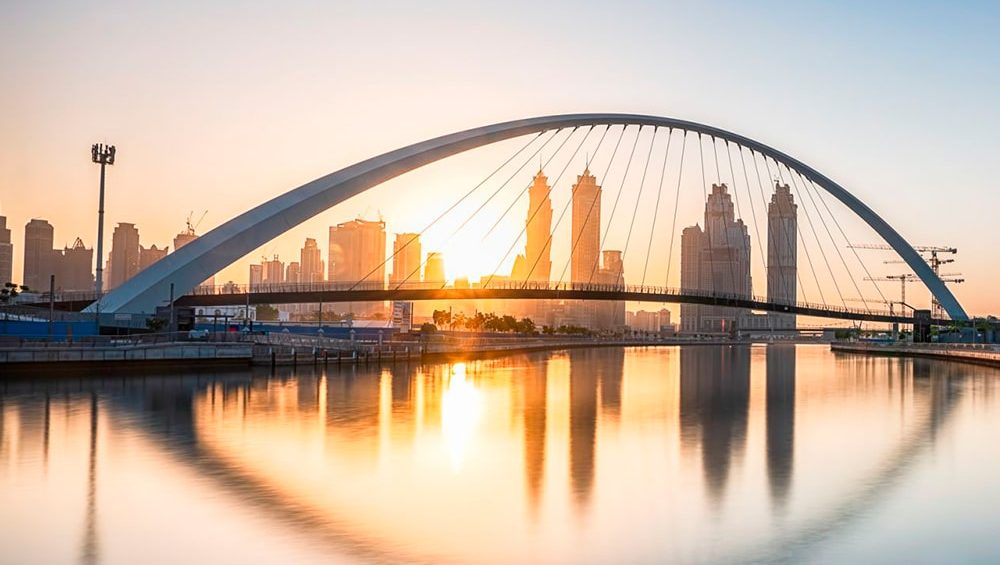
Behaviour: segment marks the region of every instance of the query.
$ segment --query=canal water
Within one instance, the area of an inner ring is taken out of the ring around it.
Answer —
[[[1000,562],[1000,370],[948,362],[835,354],[822,346],[771,345],[730,347],[599,348],[440,364],[209,372],[0,379],[0,563],[351,563],[355,562],[494,563],[915,563]]]

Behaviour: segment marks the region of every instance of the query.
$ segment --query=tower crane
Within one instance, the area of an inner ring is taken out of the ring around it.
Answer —
[[[954,258],[941,258],[938,254],[949,254],[953,255],[958,253],[958,249],[950,246],[914,246],[914,250],[923,255],[936,276],[946,283],[962,283],[964,279],[945,279],[941,277],[954,277],[958,274],[940,274],[940,266],[955,262]],[[848,244],[849,248],[858,249],[881,250],[893,251],[893,248],[885,244]],[[931,295],[931,306],[932,314],[936,317],[943,317],[943,310],[936,297]],[[903,260],[886,260],[883,264],[905,264]],[[905,287],[903,293],[905,294]]]
[[[190,211],[186,219],[186,229],[185,233],[192,236],[197,235],[195,231],[198,226],[203,220],[206,215],[208,210],[205,210],[201,215],[196,222],[192,222],[194,211]]]
[[[917,279],[916,274],[908,273],[897,275],[888,275],[881,277],[867,277],[863,280],[877,282],[892,282],[899,281],[901,285],[901,293],[899,303],[903,306],[912,308],[912,306],[906,304],[906,284]],[[893,302],[889,302],[891,311]]]

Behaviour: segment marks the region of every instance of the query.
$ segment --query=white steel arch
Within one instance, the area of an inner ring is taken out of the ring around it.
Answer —
[[[674,128],[719,138],[751,149],[797,170],[839,200],[868,224],[893,248],[927,287],[953,320],[968,320],[967,314],[952,293],[908,242],[875,212],[838,184],[804,163],[782,152],[744,136],[711,126],[673,118],[633,114],[595,113],[555,115],[511,121],[462,131],[421,142],[362,161],[293,189],[232,219],[155,263],[103,297],[100,302],[100,312],[151,312],[168,300],[170,283],[174,284],[175,297],[185,293],[233,262],[288,230],[339,203],[401,174],[461,152],[515,137],[554,129],[602,125],[642,125]],[[95,302],[84,311],[92,312],[98,310]]]

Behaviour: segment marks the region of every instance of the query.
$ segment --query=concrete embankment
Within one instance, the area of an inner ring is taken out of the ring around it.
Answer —
[[[894,344],[836,342],[831,344],[831,350],[835,352],[895,356],[921,357],[964,362],[996,367],[1000,367],[1000,347],[991,345],[955,344],[914,344],[910,343]]]
[[[110,367],[182,367],[212,365],[248,366],[252,358],[252,343],[219,343],[169,342],[167,343],[87,346],[66,344],[28,345],[17,348],[0,348],[0,374],[16,374],[24,372],[96,369]]]

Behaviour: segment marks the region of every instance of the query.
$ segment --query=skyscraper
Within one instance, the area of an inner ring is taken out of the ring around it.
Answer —
[[[321,257],[321,252],[315,239],[307,237],[300,251],[300,260],[299,265],[300,271],[299,282],[309,283],[312,282],[322,282],[324,279],[324,263]]]
[[[625,301],[601,301],[591,303],[592,319],[591,327],[595,329],[614,330],[625,328]],[[624,286],[624,276],[623,255],[622,251],[614,250],[606,250],[602,252],[603,258],[603,267],[599,269],[594,282],[605,285]]]
[[[263,266],[259,264],[251,264],[249,267],[249,278],[248,280],[251,291],[254,290],[262,284],[263,280]]]
[[[174,251],[176,252],[186,245],[194,241],[199,237],[194,231],[193,227],[189,224],[185,231],[178,233],[173,240]],[[207,278],[200,286],[214,286],[214,275]]]
[[[140,253],[139,232],[133,223],[119,223],[113,233],[111,250],[108,262],[109,270],[107,279],[109,290],[119,286],[133,276],[139,271]]]
[[[431,284],[440,286],[446,282],[446,277],[444,259],[443,255],[439,252],[428,252],[427,257],[424,274],[424,281]]]
[[[298,283],[303,282],[301,279],[301,272],[300,263],[292,261],[288,264],[286,268],[285,275],[285,282],[290,283]]]
[[[61,251],[56,251],[56,289],[67,291],[84,291],[93,290],[94,286],[93,261],[94,249],[86,248],[82,240],[78,236],[71,247],[66,247]]]
[[[725,184],[714,184],[705,206],[704,231],[697,226],[686,228],[682,234],[682,288],[712,293],[750,297],[752,292],[750,269],[750,242],[747,228],[741,219],[735,218],[733,201]],[[728,332],[734,329],[737,321],[746,310],[728,307],[710,306],[700,306],[694,307],[682,305],[682,330],[688,332],[702,331],[709,332]]]
[[[12,270],[13,264],[13,245],[11,239],[11,231],[6,224],[6,217],[0,215],[0,286],[9,282],[13,282],[13,274]]]
[[[25,226],[24,261],[23,284],[33,290],[40,291],[49,289],[49,276],[55,273],[55,253],[53,248],[54,230],[51,224],[42,219],[33,219]]]
[[[795,303],[797,295],[797,206],[787,184],[783,186],[776,182],[775,189],[768,207],[768,246],[767,269],[767,297],[769,302]],[[794,315],[771,312],[769,314],[772,328],[795,328],[796,319]]]
[[[526,222],[526,232],[527,236],[525,254],[522,260],[515,263],[518,267],[512,274],[515,280],[540,281],[546,282],[550,280],[551,272],[551,229],[553,210],[550,196],[551,188],[547,183],[547,178],[541,169],[535,176],[532,184],[529,189],[529,204]]]
[[[264,260],[262,263],[263,283],[268,284],[279,284],[285,282],[285,267],[283,262],[279,260],[278,255],[274,255],[272,261]]]
[[[600,254],[601,198],[602,192],[594,177],[587,168],[572,187],[571,250],[571,280],[575,282],[591,282],[599,266]]]
[[[699,224],[685,228],[682,232],[681,241],[681,277],[680,286],[682,291],[686,290],[701,291],[701,270],[702,250],[704,246],[704,233]],[[681,314],[681,332],[688,333],[697,333],[700,329],[700,305],[683,303],[680,306]]]
[[[398,284],[403,282],[414,283],[420,282],[421,278],[420,272],[422,253],[421,242],[417,233],[400,233],[395,236],[393,244],[393,263],[391,281]]]
[[[386,235],[384,221],[368,221],[358,219],[329,228],[329,243],[328,280],[354,283],[361,282],[380,288],[385,284]],[[345,304],[349,311],[361,315],[369,315],[384,313],[384,304],[380,302],[374,303],[351,303]]]
[[[166,256],[168,252],[168,247],[159,248],[154,244],[147,248],[140,245],[139,252],[139,257],[138,272],[148,267]]]

